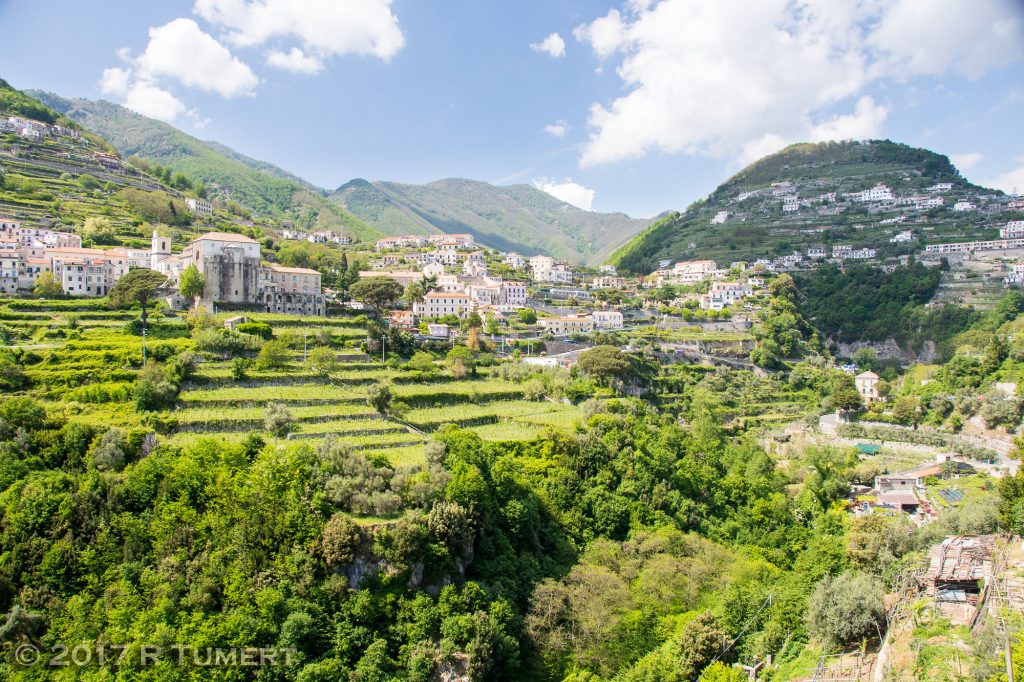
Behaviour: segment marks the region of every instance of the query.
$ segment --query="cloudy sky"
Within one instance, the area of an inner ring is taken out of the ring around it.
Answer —
[[[0,24],[7,28],[0,75],[17,87],[47,89],[62,95],[108,99],[280,166],[328,189],[355,177],[420,183],[446,177],[468,177],[502,184],[531,183],[579,207],[644,216],[684,207],[750,161],[795,141],[884,137],[948,154],[971,181],[1024,192],[1024,0],[630,0],[614,3],[585,0],[446,0],[209,0],[148,2],[0,0]]]

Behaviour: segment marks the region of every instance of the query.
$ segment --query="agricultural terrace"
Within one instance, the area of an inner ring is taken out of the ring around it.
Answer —
[[[552,383],[567,381],[548,372],[543,381],[510,377],[497,366],[476,366],[474,375],[457,376],[438,354],[431,370],[411,369],[393,356],[383,363],[379,351],[368,355],[360,347],[367,337],[367,320],[361,316],[315,318],[273,314],[248,314],[251,322],[270,326],[271,339],[223,330],[223,321],[234,314],[203,315],[199,322],[163,308],[151,313],[145,344],[148,359],[168,368],[180,357],[191,357],[193,366],[181,380],[171,402],[157,410],[136,410],[136,387],[143,364],[143,343],[137,310],[110,310],[105,300],[52,300],[4,299],[0,301],[0,335],[23,376],[18,392],[38,398],[49,410],[63,411],[69,420],[104,428],[145,429],[156,433],[158,441],[182,444],[208,437],[237,442],[256,432],[269,441],[321,441],[328,438],[370,455],[385,457],[391,466],[422,464],[429,434],[449,423],[469,428],[488,440],[528,440],[549,429],[570,429],[583,414],[579,406],[547,399]],[[368,392],[383,384],[391,390],[391,405],[382,413],[368,403]],[[267,404],[279,405],[286,415],[281,430],[267,430]],[[274,363],[263,363],[261,349],[268,344],[282,347]],[[315,354],[322,359],[329,348],[327,367],[310,365]]]

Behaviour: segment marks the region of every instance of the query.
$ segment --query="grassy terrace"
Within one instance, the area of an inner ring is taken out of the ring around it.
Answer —
[[[245,380],[232,379],[232,361],[200,354],[195,375],[182,385],[174,408],[148,416],[135,411],[131,396],[135,378],[142,363],[142,339],[126,332],[126,325],[139,316],[137,311],[111,311],[103,301],[86,299],[44,301],[27,299],[0,299],[0,324],[12,338],[9,345],[24,355],[23,370],[31,382],[29,392],[53,407],[65,406],[72,421],[131,428],[150,423],[162,424],[162,440],[182,444],[201,437],[236,441],[252,430],[261,431],[267,402],[284,404],[295,422],[288,440],[316,441],[330,436],[360,450],[385,455],[394,465],[422,463],[426,434],[450,423],[473,429],[487,440],[519,440],[537,437],[550,428],[571,428],[582,416],[581,408],[559,403],[526,401],[521,384],[497,378],[483,367],[476,379],[455,379],[444,370],[428,382],[416,383],[412,374],[389,366],[353,347],[365,336],[365,317],[315,318],[270,314],[251,314],[250,318],[272,325],[276,336],[293,339],[288,367],[264,371],[250,369]],[[184,319],[153,312],[147,347],[151,356],[162,358],[194,348]],[[305,368],[301,336],[311,336],[309,348],[327,341],[336,352],[338,368],[327,378]],[[380,381],[391,381],[394,401],[405,406],[399,421],[385,418],[366,405],[367,386]],[[219,320],[235,313],[220,313]]]

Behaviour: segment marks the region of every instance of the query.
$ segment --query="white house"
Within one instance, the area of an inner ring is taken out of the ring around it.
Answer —
[[[1013,265],[1009,274],[1003,281],[1008,285],[1024,285],[1024,260]]]
[[[504,264],[514,269],[523,269],[526,265],[526,261],[522,255],[514,252],[504,254],[503,259]]]
[[[614,310],[599,310],[593,312],[591,316],[595,327],[599,329],[621,329],[624,325],[624,318],[621,312]]]
[[[880,376],[869,370],[860,374],[855,377],[855,385],[857,390],[866,405],[881,399],[877,387]]]
[[[1014,239],[1024,237],[1024,220],[1020,220],[1016,221],[1011,221],[1007,222],[1005,227],[1000,229],[1000,237],[1004,239]]]
[[[888,240],[892,243],[902,243],[909,242],[913,240],[913,232],[910,230],[906,230],[898,233]]]
[[[471,299],[466,293],[433,291],[425,295],[422,302],[414,303],[414,311],[418,316],[433,317],[441,317],[451,314],[461,317],[465,316],[471,308]]]
[[[563,335],[587,332],[594,330],[594,321],[592,317],[588,315],[575,315],[562,317],[542,318],[538,321],[541,327],[545,329],[553,335]]]
[[[976,206],[973,202],[961,200],[954,203],[953,207],[953,211],[958,212],[965,212],[972,211],[976,210]]]
[[[210,216],[213,214],[213,205],[208,201],[203,199],[193,198],[186,198],[185,203],[188,209],[193,213],[197,215]]]
[[[720,211],[710,220],[710,224],[714,225],[723,224],[725,223],[730,215],[728,211]]]

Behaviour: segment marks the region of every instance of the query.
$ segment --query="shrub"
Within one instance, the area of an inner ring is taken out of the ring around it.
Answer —
[[[283,437],[293,430],[294,423],[294,419],[292,415],[285,406],[279,403],[270,403],[265,410],[263,424],[265,430],[279,437]]]
[[[0,405],[0,419],[12,429],[17,429],[21,428],[27,431],[33,431],[42,428],[46,420],[46,412],[44,407],[32,398],[26,397],[15,397],[7,400]]]
[[[250,359],[241,357],[236,357],[232,360],[231,371],[232,380],[241,381],[248,378],[247,370],[248,370],[252,363]]]
[[[393,399],[393,395],[390,386],[387,382],[378,382],[367,388],[367,405],[374,408],[378,413],[383,414],[387,413]]]
[[[815,637],[830,646],[840,646],[854,643],[863,638],[876,634],[884,616],[883,589],[880,581],[872,576],[855,572],[848,572],[835,577],[827,576],[818,584],[809,601],[807,617],[810,628]]]
[[[177,386],[168,381],[164,374],[155,361],[150,360],[147,364],[139,373],[133,393],[136,411],[157,411],[171,407],[177,395]]]
[[[246,322],[237,325],[234,330],[243,334],[247,334],[260,337],[266,340],[270,340],[273,336],[273,331],[270,325],[262,322]]]
[[[360,527],[346,515],[341,513],[335,513],[324,526],[320,544],[321,553],[326,564],[330,567],[342,566],[349,564],[354,560],[356,551],[361,540]]]
[[[290,358],[289,348],[286,340],[282,339],[275,339],[264,343],[258,355],[256,362],[256,368],[261,371],[283,368],[287,366]]]
[[[126,460],[127,439],[124,431],[117,428],[111,428],[99,437],[90,454],[94,466],[101,471],[120,471],[124,467]]]
[[[318,375],[326,377],[337,368],[337,357],[334,351],[330,348],[326,346],[319,346],[309,351],[306,363],[308,369]]]

